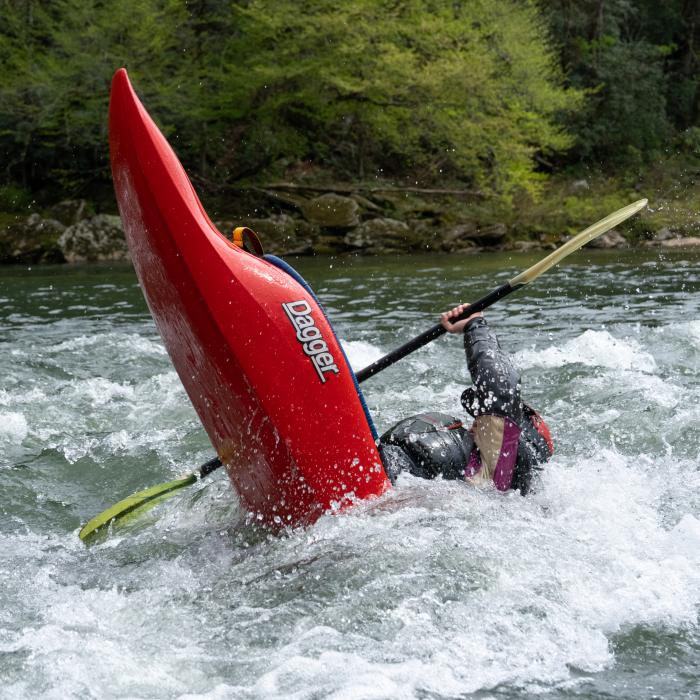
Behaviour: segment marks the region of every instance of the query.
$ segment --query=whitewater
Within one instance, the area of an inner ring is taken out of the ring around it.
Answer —
[[[222,470],[89,549],[76,536],[88,518],[134,491],[185,474],[214,455],[165,352],[130,267],[113,266],[2,268],[0,278],[0,698],[281,698],[310,699],[449,698],[696,698],[700,691],[700,252],[582,252],[485,314],[522,374],[524,398],[546,416],[557,448],[530,497],[474,489],[463,483],[400,476],[396,489],[341,514],[327,514],[311,527],[273,535],[261,529],[243,512]],[[536,255],[499,255],[293,260],[322,300],[355,369],[360,369],[436,322],[437,312],[488,292],[537,260]],[[380,433],[408,415],[432,409],[463,417],[458,397],[469,381],[459,338],[444,337],[362,384],[363,392]]]

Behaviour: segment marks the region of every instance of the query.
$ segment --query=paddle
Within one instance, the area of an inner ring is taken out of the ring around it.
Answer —
[[[466,309],[454,322],[486,309],[499,300],[530,283],[570,254],[638,212],[647,205],[648,200],[642,199],[613,213],[589,227],[580,233],[537,263],[485,296],[469,305]],[[357,379],[360,383],[447,332],[443,326],[439,323],[373,363],[356,374]]]
[[[537,263],[485,296],[469,305],[456,321],[487,308],[506,296],[530,283],[570,254],[638,212],[647,205],[647,199],[642,199],[613,213],[584,230]],[[91,541],[113,522],[120,521],[149,509],[178,491],[197,482],[223,465],[219,458],[214,458],[192,473],[180,479],[164,483],[139,492],[119,502],[92,519],[80,530],[79,537],[86,543]],[[444,334],[446,330],[440,323],[434,326],[360,371],[356,375],[358,382],[362,382],[411,353]]]
[[[123,524],[129,520],[142,514],[181,489],[191,485],[222,466],[222,461],[217,457],[200,466],[196,471],[179,479],[154,486],[138,492],[116,503],[87,522],[79,532],[79,538],[88,544],[101,534],[107,532],[106,528],[114,522],[118,521]]]

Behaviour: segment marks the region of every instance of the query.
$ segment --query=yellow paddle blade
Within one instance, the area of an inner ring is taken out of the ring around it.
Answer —
[[[95,540],[98,535],[106,533],[109,526],[117,523],[121,524],[146,512],[159,503],[175,494],[179,490],[195,483],[198,477],[196,472],[183,478],[154,486],[134,494],[120,501],[87,522],[79,533],[80,539],[87,544]]]
[[[570,254],[597,237],[608,231],[632,216],[648,205],[648,199],[641,199],[613,213],[587,228],[546,257],[534,265],[510,280],[509,285],[513,287],[522,286],[531,282]]]

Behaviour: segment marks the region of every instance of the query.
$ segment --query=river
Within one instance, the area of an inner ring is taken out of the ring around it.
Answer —
[[[290,698],[301,699],[454,698],[696,698],[700,693],[700,253],[583,251],[486,313],[522,373],[525,398],[542,412],[552,428],[557,450],[529,497],[477,491],[463,483],[420,480],[404,474],[390,494],[341,515],[326,515],[314,526],[273,536],[249,526],[222,471],[89,549],[78,540],[78,529],[89,517],[134,491],[188,472],[212,456],[208,441],[169,361],[129,266],[0,268],[0,698]],[[357,370],[433,324],[438,310],[483,295],[535,261],[538,255],[477,255],[293,260],[322,300]],[[460,340],[452,336],[438,340],[362,385],[380,432],[407,415],[429,409],[462,414],[458,398],[468,379]]]

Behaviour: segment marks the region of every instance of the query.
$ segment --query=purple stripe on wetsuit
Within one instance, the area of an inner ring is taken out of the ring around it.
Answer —
[[[465,478],[471,478],[475,476],[479,471],[482,467],[482,463],[478,449],[474,447],[471,452],[469,461],[466,469],[464,474]]]
[[[497,464],[493,476],[493,480],[497,489],[501,491],[505,491],[511,488],[512,480],[517,458],[518,443],[521,430],[517,424],[507,418],[505,419],[503,440]]]
[[[521,429],[516,423],[505,417],[503,431],[503,436],[498,457],[492,478],[497,490],[506,491],[511,488],[514,470],[516,465],[518,445]],[[464,473],[465,478],[471,478],[478,474],[484,466],[478,449],[475,445],[470,454],[470,458]]]

